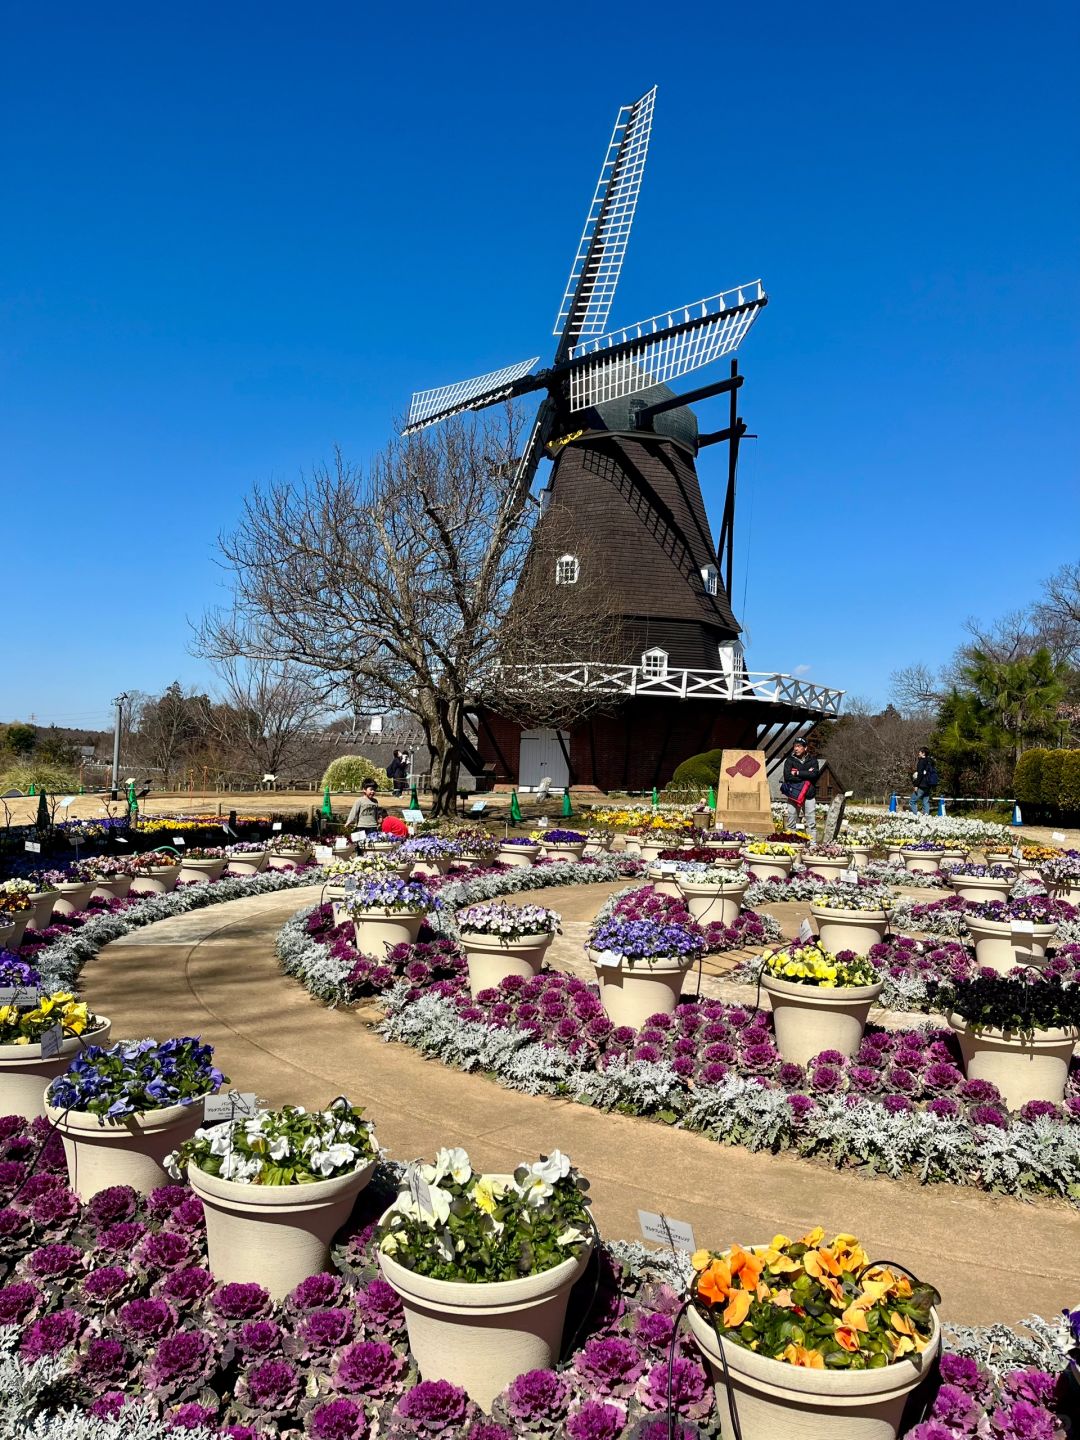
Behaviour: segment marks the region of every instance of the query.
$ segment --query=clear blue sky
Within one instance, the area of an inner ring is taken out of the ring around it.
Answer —
[[[327,460],[335,443],[360,461],[380,446],[411,392],[552,349],[551,326],[616,109],[659,81],[652,151],[613,321],[623,323],[762,275],[772,300],[743,349],[743,410],[753,432],[741,478],[735,607],[748,624],[750,668],[792,670],[879,699],[896,664],[946,658],[968,613],[989,618],[1034,596],[1041,576],[1080,552],[1077,460],[1078,16],[1074,3],[855,5],[360,5],[356,4],[15,5],[0,8],[0,131],[5,217],[0,244],[0,437],[7,646],[0,672],[0,718],[103,722],[116,691],[205,678],[188,651],[187,619],[223,596],[214,543],[252,484]],[[722,460],[719,446],[702,460],[704,490],[718,524]]]

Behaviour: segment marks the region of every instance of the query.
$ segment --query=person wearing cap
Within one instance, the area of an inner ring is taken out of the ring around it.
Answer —
[[[363,781],[360,795],[349,812],[345,825],[346,833],[357,830],[374,833],[379,829],[379,809],[376,798],[377,790],[376,782],[372,777]]]
[[[783,763],[780,789],[786,800],[786,822],[788,830],[803,829],[809,834],[812,840],[816,838],[816,785],[819,774],[819,761],[810,754],[805,739],[798,738]],[[803,826],[796,825],[800,809],[805,817]]]

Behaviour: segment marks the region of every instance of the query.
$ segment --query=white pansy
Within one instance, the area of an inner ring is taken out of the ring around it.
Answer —
[[[244,1130],[246,1137],[250,1140],[258,1138],[264,1132],[269,1120],[269,1114],[264,1110],[244,1122]]]
[[[464,1184],[471,1178],[472,1168],[468,1153],[461,1147],[439,1149],[436,1155],[434,1174],[430,1179],[426,1174],[424,1178],[430,1183],[438,1183],[448,1176],[457,1184]]]
[[[571,1226],[566,1229],[562,1234],[557,1237],[556,1243],[561,1246],[570,1246],[582,1243],[586,1238],[585,1234],[580,1230]]]
[[[556,1148],[547,1158],[535,1163],[530,1167],[531,1173],[540,1177],[551,1185],[569,1175],[571,1167],[569,1159],[560,1151]]]
[[[280,1161],[289,1158],[291,1151],[290,1143],[287,1137],[279,1136],[271,1140],[267,1152],[270,1158],[276,1161]]]
[[[324,1149],[313,1149],[310,1155],[311,1168],[324,1176],[330,1176],[333,1171],[350,1164],[357,1154],[355,1147],[342,1143],[332,1143]]]
[[[209,1146],[211,1154],[218,1156],[228,1156],[232,1154],[233,1148],[233,1140],[230,1127],[226,1125],[213,1127]]]
[[[541,1176],[530,1169],[523,1180],[517,1183],[518,1190],[530,1207],[539,1208],[554,1194],[553,1186]]]

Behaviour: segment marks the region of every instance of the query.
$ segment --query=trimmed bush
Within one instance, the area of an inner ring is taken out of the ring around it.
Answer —
[[[1047,818],[1064,820],[1080,812],[1080,749],[1033,749],[1024,753],[1017,763],[1014,774],[1014,792],[1021,805],[1028,805]]]
[[[698,785],[704,789],[718,784],[722,757],[724,752],[722,748],[718,748],[692,756],[682,762],[675,770],[672,779],[672,786],[690,788]]]
[[[1057,750],[1045,752],[1041,768],[1040,795],[1042,804],[1059,809],[1064,763],[1065,751]]]
[[[1058,806],[1065,811],[1080,811],[1080,750],[1074,749],[1059,752],[1062,756],[1061,775],[1059,787]]]
[[[361,755],[345,755],[337,758],[327,768],[321,780],[322,789],[329,785],[331,792],[358,793],[365,779],[374,779],[380,792],[391,788],[386,770]]]
[[[1043,803],[1042,786],[1043,762],[1049,752],[1042,748],[1035,748],[1024,752],[1018,761],[1014,772],[1013,791],[1015,798],[1020,804],[1037,805]]]

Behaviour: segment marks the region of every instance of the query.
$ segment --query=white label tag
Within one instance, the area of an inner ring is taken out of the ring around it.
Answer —
[[[337,850],[343,850],[348,848],[348,842],[343,836],[336,839],[334,847]]]
[[[434,1215],[434,1206],[429,1185],[424,1180],[420,1174],[418,1165],[414,1164],[407,1169],[407,1179],[410,1196],[420,1209],[430,1215]]]
[[[10,987],[0,987],[0,1005],[24,1009],[35,1009],[38,1003],[38,994],[33,988],[14,986]]]
[[[678,862],[672,861],[659,861],[655,867],[661,874],[674,875],[677,871],[677,866]]]
[[[846,882],[852,884],[858,884],[859,878],[859,871],[856,869],[851,869],[842,873],[842,879]]]
[[[122,837],[118,836],[114,838],[116,838],[118,844],[122,844],[125,845],[129,844],[128,840]]]
[[[253,1116],[257,1108],[257,1095],[253,1092],[229,1092],[205,1097],[203,1117],[205,1123],[220,1123]]]
[[[31,853],[41,853],[41,844],[37,842],[27,841],[24,844],[25,851]]]
[[[617,953],[609,950],[594,953],[594,963],[601,968],[620,968],[622,964],[622,957]]]
[[[1056,843],[1064,843],[1066,840],[1066,836],[1063,832],[1053,831],[1051,839]]]
[[[283,827],[283,822],[279,821],[272,823],[272,830],[276,832],[282,831]]]
[[[68,809],[73,803],[76,798],[74,795],[70,795],[61,799],[59,803],[59,808],[64,809]]]
[[[814,932],[809,921],[804,919],[800,925],[798,932],[798,938],[805,942],[812,942],[815,938]]]
[[[1032,937],[1034,932],[1034,922],[1029,920],[1012,920],[1010,923],[1010,936],[1013,940],[1018,937]]]
[[[422,809],[410,809],[402,810],[402,818],[408,823],[423,823],[424,819],[424,815]]]
[[[356,891],[358,887],[358,882],[355,876],[346,876],[343,883],[343,888],[346,893],[351,893]]]
[[[638,1210],[639,1225],[643,1239],[670,1246],[673,1249],[693,1253],[697,1248],[692,1227],[689,1223],[675,1220],[660,1214]]]
[[[172,836],[172,843],[174,847],[181,848],[185,846],[185,839],[181,836]]]
[[[1017,861],[1023,861],[1023,852],[1021,846],[1017,845],[1013,849],[1011,853],[1012,858]]]
[[[470,814],[481,814],[486,810],[487,806],[485,801],[475,801],[470,808]]]
[[[59,1057],[61,1052],[63,1037],[61,1025],[57,1024],[43,1032],[40,1041],[42,1059],[51,1059]]]
[[[354,843],[360,842],[365,836],[364,832],[360,830],[357,830],[351,833],[350,838]]]

